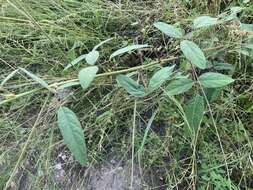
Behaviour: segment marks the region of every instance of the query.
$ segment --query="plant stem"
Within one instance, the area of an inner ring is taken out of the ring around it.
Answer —
[[[109,72],[98,74],[97,74],[95,78],[97,78],[109,76],[131,72],[140,70],[147,69],[156,65],[160,64],[164,64],[170,61],[172,61],[180,58],[180,56],[176,57],[174,56],[170,56],[170,57],[163,59],[154,61],[146,65],[142,65],[120,70]],[[38,88],[13,96],[15,97],[9,98],[0,102],[0,106],[9,102],[11,102],[17,99],[31,94],[36,93],[42,90],[46,90],[43,88]],[[48,86],[53,88],[58,86],[72,82],[78,82],[78,78],[74,78],[76,79],[72,79],[64,81],[51,84]],[[209,48],[204,49],[205,52],[224,48],[224,46],[219,46],[215,47]]]
[[[109,72],[98,74],[97,74],[95,78],[105,77],[108,76],[112,76],[114,75],[126,73],[135,71],[140,70],[146,69],[155,65],[167,63],[169,61],[175,60],[179,58],[177,57],[170,57],[159,61],[155,61],[146,65],[142,65],[126,69],[124,69],[116,71]],[[45,90],[45,88],[37,88],[14,96],[11,98],[9,98],[0,102],[0,106],[6,103],[11,102],[17,99],[34,93],[38,92],[42,90]],[[71,79],[69,80],[56,83],[50,84],[49,87],[54,87],[58,86],[71,82],[78,82],[79,79],[77,78],[73,79]]]
[[[130,189],[133,190],[134,172],[134,162],[135,146],[135,135],[136,119],[136,112],[137,106],[137,102],[135,99],[134,106],[133,120],[132,131],[132,150],[131,154],[132,152],[131,167],[131,178]]]
[[[231,182],[230,177],[228,165],[227,159],[225,153],[221,140],[218,130],[218,128],[216,124],[216,122],[214,118],[213,112],[212,111],[211,106],[209,102],[203,87],[202,86],[200,82],[198,77],[197,76],[197,81],[200,87],[202,93],[207,104],[208,109],[212,120],[213,125],[215,129],[215,130],[219,143],[221,149],[225,164],[227,175],[228,178]],[[195,70],[194,68],[193,72],[197,75],[196,71]]]

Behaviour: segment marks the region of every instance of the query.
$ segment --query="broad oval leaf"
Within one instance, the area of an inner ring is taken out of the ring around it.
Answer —
[[[148,92],[151,92],[159,88],[165,81],[169,79],[175,66],[176,65],[172,65],[174,66],[164,67],[156,72],[152,77],[150,80],[148,87]]]
[[[188,128],[189,126],[191,133],[192,131],[194,135],[196,132],[202,120],[204,112],[204,100],[202,96],[197,95],[197,96],[192,99],[185,107],[185,115],[187,120]]]
[[[199,77],[199,81],[203,87],[208,88],[216,88],[225,86],[235,81],[229,76],[223,74],[211,72],[208,72],[203,74]]]
[[[44,80],[37,76],[27,70],[23,68],[18,68],[21,70],[25,73],[36,82],[37,82],[42,86],[45,88],[46,88],[50,91],[54,93],[55,93],[55,90],[50,87],[47,82],[44,81]]]
[[[90,65],[94,65],[98,59],[99,57],[99,52],[95,50],[93,50],[87,54],[85,58],[86,62]]]
[[[191,63],[195,65],[201,69],[205,69],[206,67],[206,59],[204,53],[202,51],[194,42],[186,40],[184,40],[180,43],[180,47],[182,51],[186,57]]]
[[[199,16],[201,17],[197,17],[194,21],[193,24],[193,28],[196,29],[204,27],[214,26],[213,25],[219,24],[218,18],[216,18],[208,16]]]
[[[166,88],[165,90],[165,94],[169,96],[180,94],[185,92],[192,88],[192,87],[194,83],[192,80],[185,78],[182,78],[175,80],[170,83]]]
[[[80,56],[75,59],[64,68],[64,71],[77,64],[81,61],[86,58],[87,54],[84,54]]]
[[[134,50],[145,48],[150,47],[148,44],[143,44],[145,45],[130,45],[126,47],[120,49],[111,54],[110,59],[123,54]]]
[[[154,26],[158,29],[165,34],[170,37],[177,38],[182,38],[183,36],[183,32],[182,34],[181,29],[179,29],[173,26],[163,22],[157,22],[153,24],[155,25]]]
[[[79,77],[78,75],[79,81],[83,89],[87,89],[91,83],[94,79],[98,70],[98,67],[96,66],[92,66],[84,68],[79,72]]]
[[[144,87],[136,82],[136,81],[125,75],[119,75],[116,77],[117,83],[118,81],[119,86],[123,87],[128,93],[134,96],[138,97],[142,97],[146,95]]]
[[[58,125],[60,129],[60,131],[63,137],[64,142],[67,146],[74,156],[76,160],[77,160],[83,165],[87,164],[87,152],[84,135],[83,132],[81,125],[77,117],[73,111],[66,107],[60,107],[58,111]]]

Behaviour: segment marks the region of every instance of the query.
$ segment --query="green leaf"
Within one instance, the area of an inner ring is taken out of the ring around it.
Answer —
[[[253,24],[249,24],[241,23],[240,27],[241,29],[249,32],[253,32]]]
[[[87,89],[91,83],[94,79],[98,70],[98,67],[96,66],[92,66],[84,68],[79,72],[79,77],[78,75],[79,81],[83,89]]]
[[[77,117],[73,111],[66,107],[60,107],[58,111],[58,124],[59,128],[64,140],[64,142],[77,160],[83,165],[87,164],[87,152],[83,131],[81,125]]]
[[[204,27],[207,27],[215,25],[221,23],[218,20],[218,18],[216,18],[208,16],[199,16],[201,17],[197,17],[194,21],[193,24],[193,28],[196,29]]]
[[[126,47],[120,49],[111,54],[110,59],[123,54],[134,50],[145,48],[150,47],[149,45],[145,44],[143,45],[130,45]]]
[[[246,43],[241,46],[244,48],[253,50],[253,44],[247,43]]]
[[[119,86],[123,87],[128,93],[134,96],[138,97],[142,97],[146,95],[144,87],[136,82],[136,81],[125,75],[119,75],[116,77],[117,83],[118,81]]]
[[[90,65],[94,65],[98,59],[99,57],[99,52],[95,50],[93,50],[87,54],[85,58],[86,62]]]
[[[221,63],[217,62],[219,63],[214,63],[214,67],[213,65],[214,69],[219,70],[233,70],[234,68],[234,66],[230,64],[226,63]]]
[[[246,49],[238,49],[234,51],[238,52],[240,54],[247,56],[251,56],[250,52]]]
[[[82,55],[75,59],[69,64],[64,68],[64,71],[77,64],[81,61],[86,58],[87,54],[83,54],[85,55]]]
[[[192,99],[185,107],[185,115],[189,126],[191,131],[195,133],[199,126],[202,120],[204,112],[204,100],[202,96],[197,95],[197,96]]]
[[[183,37],[183,33],[180,31],[182,30],[175,27],[172,25],[167,24],[163,22],[156,22],[155,24],[154,22],[154,26],[158,29],[165,34],[170,37],[178,38],[182,38]]]
[[[194,42],[186,40],[183,40],[180,44],[181,49],[184,54],[189,61],[193,64],[200,68],[201,69],[205,69],[206,67],[206,59],[204,53],[202,51]]]
[[[74,86],[80,85],[80,83],[78,82],[69,82],[67,83],[62,85],[57,88],[59,90],[66,88],[68,88]]]
[[[221,91],[221,88],[205,88],[204,91],[208,101],[211,102],[212,102],[218,99]]]
[[[226,75],[218,73],[210,72],[209,72],[202,74],[199,78],[199,80],[202,86],[206,88],[216,88],[225,86],[235,81],[234,80],[234,79]]]
[[[114,38],[111,38],[107,39],[101,42],[93,48],[93,51],[98,49],[99,47],[108,42],[112,40]]]
[[[192,80],[185,78],[182,78],[175,80],[170,83],[166,88],[165,90],[165,94],[169,96],[180,94],[185,92],[192,88],[192,87],[194,83]]]
[[[236,7],[231,7],[230,9],[232,14],[237,14],[241,12],[244,8],[245,7],[234,6]]]
[[[151,92],[159,88],[165,81],[169,79],[175,66],[174,64],[173,66],[167,67],[165,67],[159,70],[154,74],[150,80],[148,87],[148,91]]]
[[[222,15],[221,13],[220,17],[221,15],[220,23],[227,22],[237,19],[238,19],[236,14],[233,14],[233,13],[229,15],[226,14]]]
[[[32,73],[27,70],[23,68],[18,68],[21,70],[25,73],[36,82],[37,82],[42,86],[45,88],[46,88],[50,91],[54,93],[55,93],[55,90],[50,87],[47,83],[48,82],[46,82],[42,79]]]
[[[18,69],[17,69],[13,71],[8,75],[7,74],[7,78],[6,76],[2,82],[1,81],[0,87],[1,87],[10,79],[17,73]]]

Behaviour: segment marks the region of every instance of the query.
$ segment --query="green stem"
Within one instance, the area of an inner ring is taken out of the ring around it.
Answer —
[[[124,69],[116,71],[109,72],[98,74],[97,74],[95,78],[103,77],[108,76],[112,76],[114,75],[126,73],[140,70],[147,69],[154,66],[154,65],[163,64],[177,59],[180,57],[176,57],[172,56],[161,60],[154,61],[146,65],[142,65],[126,69]],[[6,103],[11,102],[17,99],[31,94],[36,93],[42,90],[46,90],[43,88],[38,88],[19,94],[7,99],[0,102],[0,106]],[[51,84],[49,87],[54,87],[58,86],[71,82],[78,82],[78,78],[74,78],[76,79],[72,79],[64,81]],[[206,52],[219,49],[223,49],[225,47],[223,46],[218,46],[216,47],[215,47],[204,49],[205,53]]]
[[[38,89],[34,89],[17,95],[15,95],[11,98],[6,99],[0,102],[0,106],[6,103],[11,102],[12,102],[12,101],[25,96],[32,94],[44,89],[45,88],[36,88]]]
[[[175,60],[179,58],[177,57],[170,57],[159,61],[155,61],[146,65],[142,65],[126,69],[124,69],[116,71],[109,72],[98,74],[97,74],[95,78],[103,77],[107,76],[111,76],[124,73],[132,72],[134,71],[146,69],[155,65],[159,64],[163,64],[168,62],[169,61]],[[9,102],[11,102],[17,99],[31,94],[36,93],[42,90],[46,90],[43,88],[38,88],[19,94],[7,99],[0,102],[0,106]],[[53,87],[58,86],[71,82],[78,82],[78,78],[74,78],[76,79],[71,79],[69,80],[56,83],[49,85],[49,87]]]
[[[168,62],[169,61],[175,60],[179,58],[177,57],[170,57],[159,61],[155,61],[150,63],[146,65],[142,65],[126,69],[124,69],[116,71],[109,72],[98,74],[97,74],[95,78],[98,78],[108,76],[112,76],[114,75],[126,73],[135,71],[140,70],[146,69],[155,65],[159,64],[163,64]],[[73,79],[57,83],[51,85],[61,85],[71,82],[77,82],[78,80],[78,78],[74,79]]]

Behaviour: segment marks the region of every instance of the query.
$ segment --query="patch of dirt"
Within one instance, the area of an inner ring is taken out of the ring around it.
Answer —
[[[71,179],[66,177],[69,176],[68,171],[64,170],[60,163],[54,166],[54,170],[53,181],[60,189],[64,190],[70,188],[70,187],[81,190],[85,189],[90,190],[126,190],[130,189],[131,183],[131,168],[130,164],[120,164],[118,161],[112,160],[110,163],[103,164],[99,167],[89,168],[88,176],[86,176],[87,179],[82,180],[80,175],[78,176],[71,175]],[[134,172],[133,179],[133,190],[141,190],[141,180],[140,176],[138,172]],[[80,183],[82,181],[89,184]]]
[[[130,189],[131,183],[131,177],[132,173],[131,168],[131,161],[120,161],[120,159],[109,159],[97,166],[91,166],[88,168],[76,168],[72,170],[65,168],[65,162],[72,158],[68,158],[67,154],[61,151],[58,155],[53,167],[53,171],[52,180],[56,187],[62,190],[68,189],[91,190],[126,190]],[[139,172],[139,169],[135,168],[133,174],[133,181],[132,186],[134,190],[141,190],[142,185],[141,176]]]
[[[111,160],[110,163],[102,165],[100,168],[95,169],[91,171],[90,175],[90,179],[89,190],[125,190],[130,189],[131,183],[131,165],[129,164],[123,164],[115,160]],[[142,185],[141,180],[140,174],[136,171],[134,171],[133,176],[133,181],[132,186],[134,190],[140,190]]]
[[[64,150],[59,151],[53,164],[50,177],[42,173],[44,172],[36,168],[34,161],[30,159],[27,159],[22,168],[18,170],[15,176],[15,182],[12,184],[10,189],[29,190],[34,188],[34,180],[37,177],[43,177],[42,188],[52,189],[67,190],[71,189],[78,190],[129,190],[131,186],[131,178],[133,179],[132,184],[132,190],[141,190],[152,186],[162,190],[164,190],[162,181],[159,177],[158,169],[153,169],[152,174],[146,172],[141,174],[137,163],[136,165],[135,163],[133,175],[132,173],[131,160],[126,160],[120,157],[118,153],[114,153],[112,158],[110,157],[99,165],[91,166],[87,168],[78,166],[70,167],[67,163],[73,163],[74,159],[69,153]]]

